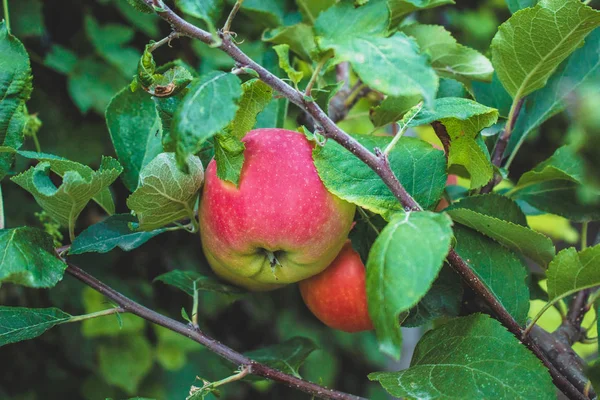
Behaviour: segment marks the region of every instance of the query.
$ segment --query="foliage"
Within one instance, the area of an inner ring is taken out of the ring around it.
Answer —
[[[121,1],[4,0],[0,36],[0,356],[11,363],[0,379],[0,398],[147,398],[302,399],[308,395],[256,376],[212,351],[220,343],[207,339],[202,345],[189,339],[194,328],[266,366],[320,385],[367,397],[545,399],[557,396],[548,371],[500,315],[488,316],[492,302],[524,330],[533,300],[572,314],[599,307],[600,142],[600,72],[600,13],[597,2],[574,0],[340,0],[229,0]],[[366,294],[374,331],[354,334],[333,331],[319,323],[306,308],[294,284],[269,293],[249,293],[217,278],[210,270],[197,234],[201,227],[197,217],[206,166],[214,158],[218,175],[232,191],[243,184],[245,155],[244,135],[256,126],[301,130],[312,143],[315,169],[328,191],[359,208],[349,237],[366,266]],[[113,303],[106,288],[98,292],[73,278],[75,264],[124,296],[185,324],[185,336],[163,325],[153,325]],[[203,31],[201,40],[174,33],[181,21],[162,21],[168,7]],[[398,200],[398,188],[387,185],[385,165],[424,212]],[[590,377],[598,392],[598,338],[588,356]],[[459,257],[473,279],[463,280],[451,258]],[[418,343],[410,343],[404,327],[419,327]],[[345,133],[334,135],[324,116],[328,113]],[[579,311],[567,308],[583,294],[589,302]],[[411,367],[396,372],[394,358]],[[402,351],[416,345],[411,361]],[[234,19],[228,20],[231,9],[239,7]],[[584,335],[573,341],[595,342]]]

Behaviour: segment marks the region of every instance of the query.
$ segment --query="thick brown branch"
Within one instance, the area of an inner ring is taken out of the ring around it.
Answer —
[[[374,154],[349,135],[340,129],[315,102],[309,102],[305,101],[302,94],[255,62],[247,56],[225,35],[219,48],[235,60],[238,65],[253,69],[258,75],[260,79],[287,98],[293,103],[311,115],[315,121],[322,129],[325,136],[336,141],[375,171],[401,203],[406,211],[419,211],[423,210],[404,188],[391,169],[386,157],[380,152]],[[576,388],[545,355],[536,343],[530,337],[523,337],[523,330],[514,319],[498,301],[491,291],[482,283],[464,260],[455,252],[451,250],[448,256],[448,261],[453,268],[465,281],[486,303],[493,311],[500,322],[505,326],[535,354],[548,369],[556,386],[571,399],[586,400],[582,389]],[[209,45],[216,45],[209,33],[186,22],[166,6],[157,14],[172,25],[175,30],[183,34],[200,40]],[[519,112],[515,112],[508,125],[513,125]],[[510,134],[506,133],[502,134],[507,144]],[[500,160],[505,150],[498,149]]]
[[[319,398],[341,400],[367,400],[360,397],[329,389],[274,369],[250,359],[207,335],[200,330],[167,317],[159,313],[149,309],[132,300],[93,277],[73,264],[68,264],[66,271],[68,273],[105,296],[126,311],[185,336],[203,345],[223,358],[243,368],[248,368],[249,373],[272,380],[302,391]]]

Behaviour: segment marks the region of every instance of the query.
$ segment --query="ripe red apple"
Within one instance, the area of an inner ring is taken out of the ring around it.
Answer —
[[[242,140],[245,144],[244,161],[238,187],[217,177],[215,160],[211,161],[206,170],[204,187],[199,212],[202,246],[208,261],[215,273],[224,279],[251,290],[269,290],[313,276],[327,267],[339,252],[346,240],[353,221],[355,206],[336,197],[327,190],[319,178],[312,157],[313,146],[302,133],[282,129],[258,129],[249,132]]]
[[[300,282],[299,284],[302,297],[307,306],[317,318],[329,327],[348,332],[356,332],[374,329],[368,311],[366,289],[366,269],[359,255],[352,247],[348,240],[332,264],[319,274]]]

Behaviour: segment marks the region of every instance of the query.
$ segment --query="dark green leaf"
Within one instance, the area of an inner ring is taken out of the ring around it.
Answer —
[[[0,21],[0,28],[0,145],[19,149],[23,142],[23,131],[25,127],[27,114],[25,103],[29,98],[32,91],[32,78],[28,54],[20,41],[8,33],[5,21]],[[0,180],[4,177],[11,167],[14,159],[14,154],[3,152],[0,156]]]
[[[262,36],[262,40],[270,43],[279,44],[287,44],[291,50],[307,62],[311,62],[311,55],[316,49],[315,39],[312,27],[303,23],[290,26],[283,26],[270,30],[265,31]]]
[[[431,322],[440,317],[455,317],[459,315],[462,301],[463,291],[460,278],[446,263],[438,276],[425,296],[413,307],[408,312],[408,314],[402,322],[402,326],[409,327],[415,327],[422,326]]]
[[[78,61],[78,58],[76,54],[70,50],[58,44],[54,44],[46,55],[44,61],[44,65],[55,70],[56,71],[63,74],[68,74],[72,72],[75,67]]]
[[[43,12],[42,8],[43,4],[41,0],[21,0],[16,2],[11,2],[9,7],[12,33],[19,38],[24,38],[32,36],[42,36],[45,32],[46,28],[44,22]]]
[[[335,4],[337,0],[296,0],[297,6],[305,20],[311,24],[313,24],[320,13]]]
[[[175,113],[173,117],[171,134],[174,134],[178,164],[182,166],[189,155],[200,151],[202,143],[224,129],[233,119],[238,108],[237,102],[242,93],[239,77],[233,74],[221,72],[211,72],[195,80]]]
[[[130,224],[138,221],[129,214],[118,214],[109,217],[106,219],[89,227],[78,235],[70,247],[69,254],[80,254],[90,252],[106,253],[117,247],[125,251],[130,251],[142,245],[155,236],[156,236],[166,231],[163,229],[158,229],[148,232],[140,232],[131,230]]]
[[[582,47],[574,51],[572,55],[560,65],[557,71],[550,77],[546,86],[527,97],[512,132],[505,154],[511,154],[517,151],[530,133],[553,115],[562,110],[564,101],[575,89],[584,85],[588,82],[592,85],[600,79],[600,30],[594,30],[586,39]]]
[[[349,234],[349,239],[351,240],[352,246],[359,254],[364,264],[366,264],[369,252],[373,244],[381,231],[387,223],[381,216],[363,210],[365,214],[359,213],[355,224]]]
[[[252,19],[262,25],[269,27],[275,27],[283,25],[284,13],[285,15],[284,2],[277,0],[245,0],[242,4],[241,11],[246,14]]]
[[[374,171],[359,160],[351,153],[333,141],[329,140],[324,147],[316,147],[313,156],[318,173],[328,190],[345,200],[386,217],[391,213],[403,209],[397,199]],[[392,169],[405,188],[422,207],[430,209],[436,206],[442,194],[446,180],[445,163],[443,152],[435,149],[427,143],[413,138],[406,137],[401,139],[390,153],[389,158]],[[390,137],[355,136],[359,142],[371,150],[377,147],[383,149],[392,141]]]
[[[494,72],[491,83],[474,81],[472,87],[476,100],[480,103],[490,107],[498,109],[499,115],[507,119],[512,103],[512,99],[510,95],[502,85],[498,77],[497,73]]]
[[[139,220],[139,230],[152,231],[179,220],[194,218],[194,208],[204,176],[203,166],[199,158],[195,156],[189,156],[185,162],[189,171],[189,175],[179,170],[175,161],[175,155],[171,153],[161,153],[142,169],[140,173],[140,183],[136,191],[127,198],[127,205],[137,216]]]
[[[554,245],[549,238],[526,227],[517,223],[504,219],[506,216],[503,210],[492,208],[490,200],[497,201],[499,198],[488,195],[480,195],[463,199],[445,210],[453,220],[478,231],[507,247],[528,257],[544,267],[551,261],[555,253]]]
[[[440,77],[452,78],[468,84],[473,80],[487,81],[491,81],[493,72],[493,68],[491,62],[479,52],[475,50],[457,43],[450,33],[443,26],[435,25],[413,24],[403,28],[402,31],[416,40],[422,52],[430,55],[432,65]]]
[[[544,400],[556,398],[555,388],[547,370],[537,358],[497,321],[486,315],[474,314],[469,316],[455,319],[438,328],[426,333],[417,346],[409,369],[397,372],[379,372],[369,374],[369,379],[379,381],[390,394],[397,397],[444,399],[455,397],[474,399],[487,398],[501,400]]]
[[[533,8],[526,9],[515,14],[501,25],[492,43],[492,54],[494,66],[502,83],[513,98],[520,99],[545,86],[548,79],[562,61],[580,46],[584,38],[600,24],[600,12],[595,10],[578,0],[542,0]],[[530,40],[533,36],[537,40]]]
[[[117,1],[115,5],[118,10],[127,21],[139,31],[150,37],[156,37],[160,35],[159,22],[161,21],[151,8],[149,13],[141,12],[121,1]],[[143,4],[148,9],[143,0],[128,0],[129,2],[136,1]]]
[[[244,355],[258,362],[283,372],[289,374],[299,377],[299,368],[305,360],[317,347],[315,343],[309,339],[302,337],[294,337],[282,343],[252,351],[244,353]]]
[[[224,0],[175,0],[176,6],[184,13],[196,18],[201,19],[206,22],[212,32],[214,29],[222,12],[224,4]]]
[[[539,0],[506,0],[507,5],[511,13],[515,13],[521,9],[535,6],[538,1]]]
[[[529,309],[529,290],[526,283],[527,271],[520,259],[510,250],[471,229],[460,226],[455,226],[454,231],[456,242],[455,251],[466,261],[469,266],[519,324],[525,324]]]
[[[20,307],[14,307],[0,306],[0,346],[25,340],[32,339],[41,335],[49,329],[58,324],[68,321],[72,316],[57,308],[42,308],[36,309]]]
[[[421,95],[412,95],[414,96],[396,97],[389,96],[385,99],[377,106],[370,111],[370,117],[371,121],[376,128],[401,120],[405,113],[421,101]]]
[[[159,154],[162,150],[161,139],[161,123],[154,103],[149,95],[142,91],[131,92],[127,86],[113,98],[106,111],[106,121],[116,153],[124,169],[122,179],[129,190],[133,191],[137,188],[140,170]]]
[[[372,246],[367,264],[367,272],[366,281],[369,313],[375,327],[381,350],[395,357],[399,357],[402,343],[399,322],[399,315],[417,304],[428,292],[439,273],[450,247],[452,235],[451,222],[447,215],[423,211],[411,213],[397,214],[393,217]]]
[[[61,280],[67,265],[55,256],[52,237],[37,228],[22,227],[11,229],[0,229],[0,251],[3,255],[0,265],[0,283],[9,282],[29,287],[40,288],[53,287]]]
[[[233,295],[237,295],[245,293],[245,291],[239,288],[223,283],[215,278],[209,277],[201,274],[195,271],[175,270],[163,274],[155,278],[154,281],[160,281],[166,284],[176,287],[190,296],[194,296],[195,290],[208,291]]]

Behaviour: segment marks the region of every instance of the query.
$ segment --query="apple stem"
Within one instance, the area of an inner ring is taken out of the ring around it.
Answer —
[[[268,259],[272,268],[275,268],[275,266],[282,266],[278,259],[277,258],[274,252],[270,251],[265,249],[265,252]]]

